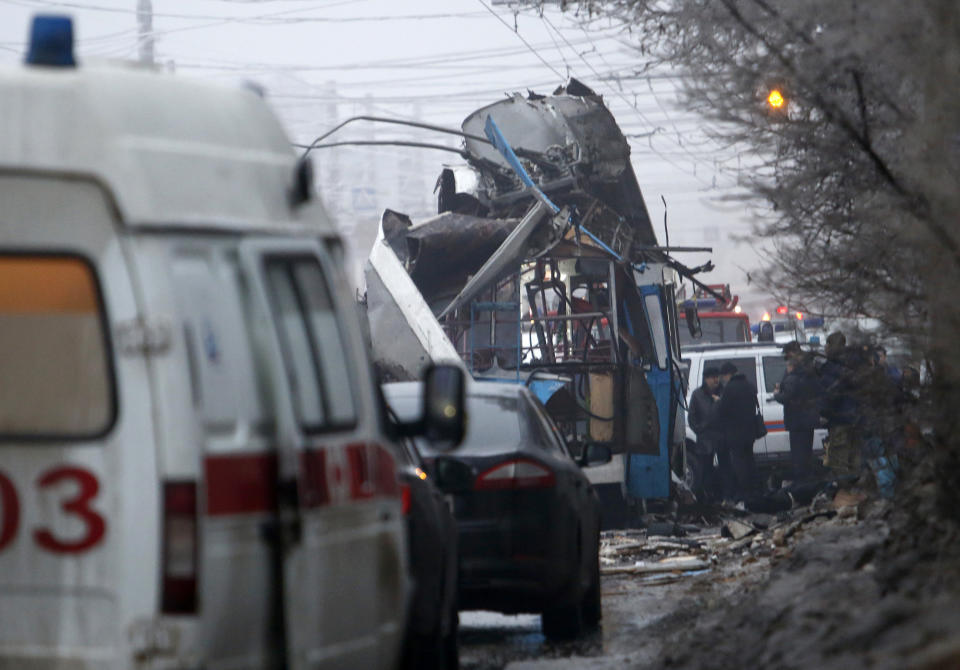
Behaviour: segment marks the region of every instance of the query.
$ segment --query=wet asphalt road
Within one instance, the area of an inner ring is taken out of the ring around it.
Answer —
[[[601,629],[572,642],[554,643],[546,640],[540,630],[540,618],[537,614],[508,616],[490,612],[461,612],[460,645],[461,668],[465,670],[492,670],[508,667],[512,670],[531,670],[548,668],[601,670],[605,668],[622,667],[627,661],[634,667],[646,665],[655,657],[657,646],[655,640],[644,639],[641,630],[675,610],[678,602],[697,588],[697,577],[668,584],[650,585],[633,577],[605,576],[602,582],[603,620]]]
[[[506,616],[490,612],[460,612],[460,654],[462,670],[609,670],[613,669],[659,667],[662,640],[673,631],[693,625],[702,607],[715,607],[726,602],[730,595],[758,582],[769,574],[770,559],[730,557],[705,570],[694,571],[671,577],[660,575],[644,577],[620,574],[602,576],[602,595],[603,617],[601,628],[574,642],[556,643],[547,641],[541,633],[539,615]]]

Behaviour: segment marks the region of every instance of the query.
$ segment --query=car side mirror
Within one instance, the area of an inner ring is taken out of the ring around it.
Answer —
[[[702,328],[696,305],[689,305],[685,307],[685,316],[688,329],[692,338],[697,339],[702,338]]]
[[[609,446],[593,443],[587,443],[578,461],[579,467],[587,467],[605,464],[610,462],[612,458],[612,452]]]
[[[454,458],[443,456],[438,456],[433,460],[432,469],[435,483],[440,490],[446,493],[460,493],[472,490],[474,479],[473,469],[465,463]]]
[[[422,420],[423,436],[430,441],[433,448],[440,450],[451,449],[462,442],[466,428],[465,405],[465,372],[458,365],[436,364],[430,366],[425,372],[423,384],[423,403]]]

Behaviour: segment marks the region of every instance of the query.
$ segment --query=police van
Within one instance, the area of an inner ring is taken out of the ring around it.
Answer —
[[[786,371],[786,364],[781,346],[768,342],[752,343],[710,344],[689,346],[682,349],[682,359],[689,367],[687,396],[688,406],[694,390],[703,384],[703,373],[707,367],[719,368],[726,362],[732,363],[757,390],[757,401],[763,415],[767,435],[756,440],[754,444],[754,455],[759,464],[770,464],[790,460],[789,435],[785,428],[783,405],[774,399],[776,385],[780,383]],[[814,430],[814,454],[820,454],[823,450],[823,442],[828,432],[824,429]],[[686,430],[687,449],[696,442],[696,435],[687,423]]]
[[[339,239],[319,203],[309,199],[309,174],[263,99],[251,90],[215,87],[140,68],[75,65],[69,18],[37,17],[26,65],[0,70],[0,510],[0,668],[393,668],[402,636],[408,584],[400,489],[354,305],[338,267]]]

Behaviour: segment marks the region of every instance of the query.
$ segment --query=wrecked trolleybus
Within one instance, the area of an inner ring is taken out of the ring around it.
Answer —
[[[414,292],[438,319],[460,357],[477,380],[513,381],[529,386],[551,414],[576,453],[592,442],[609,446],[615,457],[609,464],[588,471],[604,504],[605,526],[629,524],[635,509],[649,500],[669,498],[673,471],[683,473],[683,397],[676,292],[680,282],[701,270],[687,268],[659,246],[630,161],[630,147],[601,97],[574,79],[551,95],[514,95],[473,112],[462,122],[463,150],[476,187],[460,192],[456,185],[462,174],[445,168],[438,181],[438,216],[415,225],[404,215],[386,210],[367,272],[368,308],[375,355],[388,374],[404,367],[395,328],[377,321],[397,317],[382,308],[397,285],[415,285],[393,300],[403,304]],[[406,316],[411,329],[424,329],[423,305],[418,316]],[[402,268],[408,277],[394,278],[388,265]]]

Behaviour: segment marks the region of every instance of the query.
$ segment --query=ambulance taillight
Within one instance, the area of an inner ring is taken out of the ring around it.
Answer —
[[[164,497],[162,583],[162,613],[174,615],[193,614],[198,611],[197,546],[197,487],[195,481],[164,482]]]

